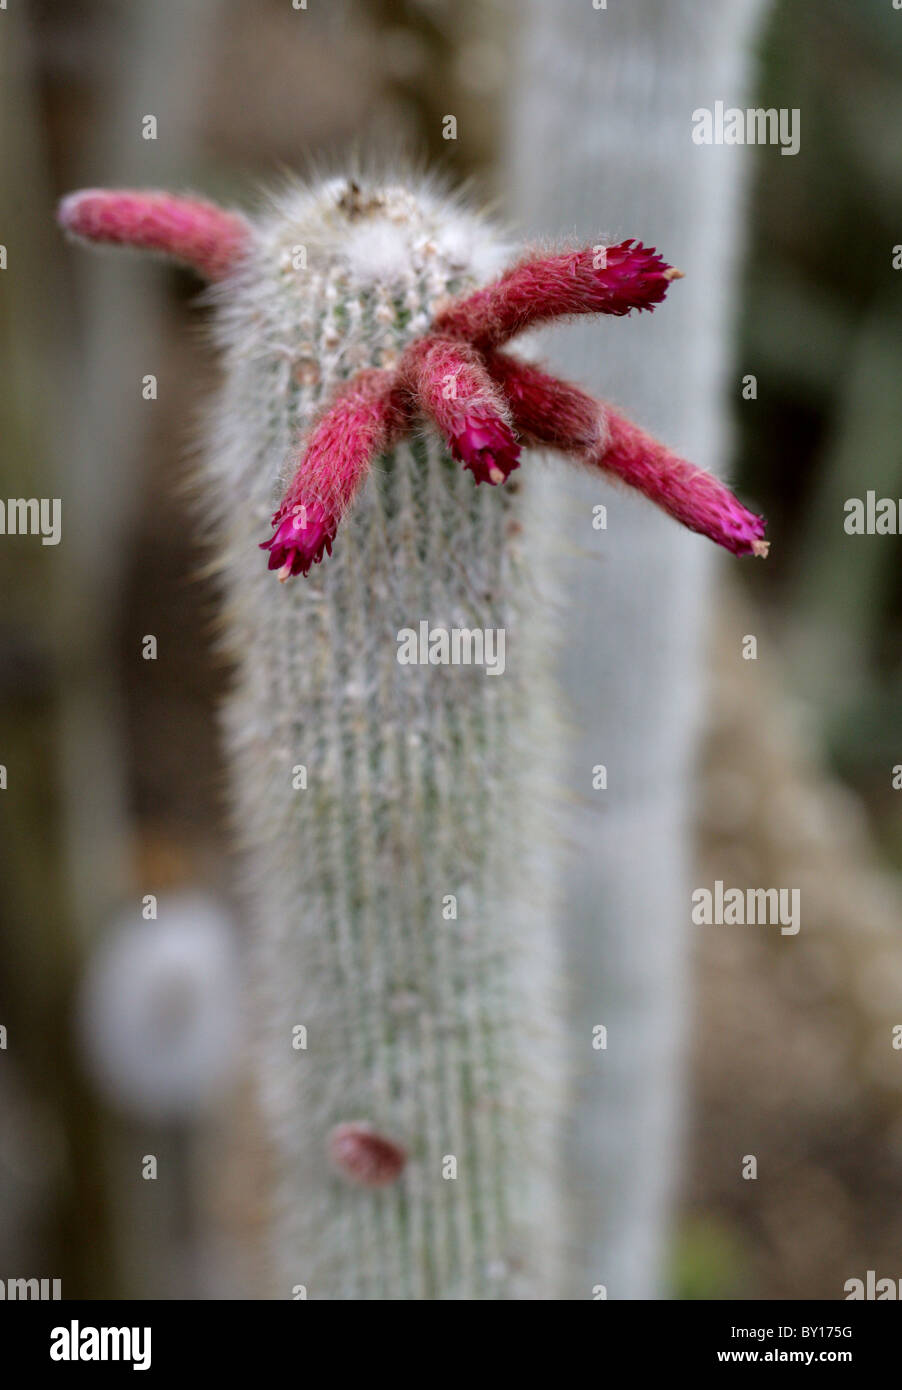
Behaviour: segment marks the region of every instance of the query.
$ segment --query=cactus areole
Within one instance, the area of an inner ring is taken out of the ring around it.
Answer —
[[[490,224],[431,187],[335,180],[291,188],[253,219],[168,193],[84,191],[62,201],[59,221],[75,237],[166,253],[207,278],[226,379],[211,410],[201,475],[203,520],[220,575],[226,637],[237,672],[223,711],[235,835],[241,850],[252,945],[254,1069],[270,1157],[270,1294],[332,1299],[539,1299],[560,1297],[566,1255],[559,1156],[566,1103],[561,992],[543,765],[557,745],[556,696],[548,673],[553,605],[544,589],[549,527],[528,522],[512,480],[540,463],[531,452],[549,448],[638,490],[681,522],[738,554],[765,554],[764,527],[719,481],[678,458],[612,409],[506,350],[516,333],[562,316],[654,309],[679,275],[653,250],[633,241],[514,258]],[[507,634],[503,680],[488,680],[470,665],[403,662],[397,640],[423,627],[465,634],[468,653],[480,635]]]

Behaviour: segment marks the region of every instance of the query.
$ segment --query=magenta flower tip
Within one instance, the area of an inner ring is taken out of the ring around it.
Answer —
[[[494,418],[476,414],[467,415],[461,430],[455,432],[451,440],[453,456],[472,472],[476,483],[485,482],[494,485],[505,482],[512,471],[519,466],[520,447],[511,428],[503,421]]]
[[[670,282],[683,277],[683,273],[672,267],[659,255],[654,247],[645,247],[643,243],[630,239],[606,249],[604,265],[596,268],[595,272],[599,286],[612,295],[614,301],[607,311],[616,315],[626,315],[633,309],[651,309],[665,298]]]
[[[306,506],[294,503],[287,511],[284,507],[275,513],[272,520],[275,531],[269,541],[261,543],[259,548],[271,551],[267,569],[278,570],[279,582],[285,582],[289,577],[308,574],[311,567],[322,560],[324,553],[331,555],[337,526],[318,502]]]
[[[682,492],[678,514],[680,519],[691,528],[704,534],[737,556],[750,555],[763,558],[769,553],[769,543],[765,538],[766,520],[745,507],[734,494],[718,480],[698,470],[685,466],[685,490],[674,485],[678,463],[663,489],[665,497],[671,489],[675,499]]]
[[[766,519],[749,512],[738,504],[741,512],[732,521],[727,523],[727,535],[733,534],[734,544],[730,545],[728,541],[722,542],[737,555],[751,555],[758,558],[767,558],[771,543],[765,539]]]

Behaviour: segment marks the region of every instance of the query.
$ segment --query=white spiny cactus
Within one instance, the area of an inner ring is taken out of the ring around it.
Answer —
[[[390,366],[445,300],[497,271],[502,251],[490,227],[426,190],[384,189],[375,196],[332,182],[312,192],[292,190],[258,227],[252,254],[218,290],[217,330],[227,377],[214,411],[203,479],[217,516],[228,643],[239,667],[225,713],[235,827],[244,847],[255,961],[251,1002],[262,1103],[273,1151],[273,1290],[287,1297],[301,1283],[310,1298],[553,1298],[556,1287],[554,1177],[561,1080],[555,1067],[555,967],[534,820],[535,769],[550,736],[549,706],[537,647],[541,601],[524,569],[514,488],[477,488],[433,433],[400,445],[377,465],[343,526],[332,557],[302,581],[278,585],[257,548],[285,486],[294,447],[340,381],[364,367]],[[399,665],[397,631],[425,619],[432,624],[507,631],[507,669],[497,680],[478,667]],[[402,1176],[381,1190],[349,1182],[329,1159],[328,1140],[334,1126],[364,1121],[407,1151]],[[442,915],[448,894],[458,901],[456,921]]]

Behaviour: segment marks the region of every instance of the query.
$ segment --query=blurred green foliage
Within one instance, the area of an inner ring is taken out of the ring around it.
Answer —
[[[686,1220],[675,1237],[670,1258],[670,1297],[678,1301],[693,1300],[730,1299],[743,1297],[744,1277],[747,1261],[740,1240],[729,1226],[714,1216],[698,1216]]]

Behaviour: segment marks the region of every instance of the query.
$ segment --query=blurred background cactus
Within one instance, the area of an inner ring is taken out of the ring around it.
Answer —
[[[197,284],[186,272],[67,253],[52,227],[55,197],[80,184],[187,185],[239,205],[255,177],[270,183],[314,154],[381,142],[413,146],[453,179],[472,173],[524,230],[596,228],[670,242],[658,226],[634,225],[649,171],[618,156],[623,107],[597,75],[610,64],[647,92],[675,82],[690,37],[736,7],[688,1],[659,76],[641,61],[671,5],[633,2],[628,63],[614,4],[591,13],[584,108],[563,139],[583,191],[539,217],[546,172],[529,142],[540,114],[522,77],[545,7],[438,0],[347,1],[298,11],[279,0],[133,5],[89,0],[74,9],[36,3],[2,13],[0,157],[6,189],[0,305],[9,365],[0,392],[4,446],[2,495],[63,497],[63,544],[0,537],[0,575],[7,600],[0,629],[3,933],[0,949],[0,1109],[0,1273],[62,1274],[66,1294],[247,1296],[268,1287],[246,1255],[261,1248],[267,1159],[241,1072],[190,1119],[124,1113],[86,1074],[72,1035],[72,1004],[98,937],[124,908],[143,932],[142,898],[181,889],[221,894],[229,880],[216,709],[227,674],[211,636],[217,600],[182,492],[187,420],[218,371],[189,330]],[[702,72],[685,111],[686,142],[670,150],[676,199],[690,168],[692,107],[733,98],[743,69],[755,104],[802,108],[802,153],[783,159],[774,148],[732,150],[747,187],[749,255],[721,400],[732,401],[742,493],[769,516],[774,549],[768,565],[709,575],[695,598],[719,613],[709,649],[700,777],[673,822],[698,868],[675,865],[674,876],[805,885],[807,913],[798,939],[688,929],[688,906],[672,886],[642,936],[676,963],[694,1000],[687,1043],[685,1007],[626,945],[607,980],[612,1001],[646,1041],[598,1079],[611,1054],[580,1053],[576,1080],[593,1100],[567,1132],[590,1180],[582,1190],[595,1253],[581,1240],[567,1262],[579,1297],[607,1251],[628,1251],[592,1280],[691,1297],[839,1296],[843,1279],[873,1267],[897,1275],[902,1137],[897,1056],[886,1040],[898,1016],[900,799],[896,790],[899,594],[891,563],[897,538],[845,536],[840,503],[848,495],[897,491],[894,317],[902,185],[891,115],[902,102],[900,15],[891,6],[844,0],[776,0],[756,52],[752,35],[716,91]],[[630,352],[619,338],[595,358],[598,388],[631,406]],[[671,343],[671,360],[710,352],[709,319],[699,310]],[[621,562],[612,530],[587,542],[613,595]],[[609,800],[643,873],[653,840]],[[629,938],[632,908],[607,900],[603,942]],[[769,1180],[743,1184],[739,1157],[758,1147]],[[739,661],[737,636],[759,634],[759,662]],[[637,554],[658,563],[656,529],[636,535]],[[585,979],[604,979],[598,951],[575,960]],[[591,895],[572,935],[592,943]],[[687,265],[684,289],[704,300],[703,273]],[[588,990],[572,1042],[577,1054],[593,1001]],[[668,442],[690,452],[690,415]],[[161,1156],[157,1181],[142,1179],[141,1158]],[[141,138],[145,114],[157,113],[158,139]],[[144,635],[157,636],[158,660],[141,659]],[[141,399],[145,374],[157,375],[157,401]],[[739,381],[755,374],[758,399],[743,400]],[[651,403],[677,409],[664,380]],[[655,1028],[663,1018],[668,1044],[659,1056]],[[727,465],[716,446],[698,461]],[[663,414],[642,422],[669,432]]]

